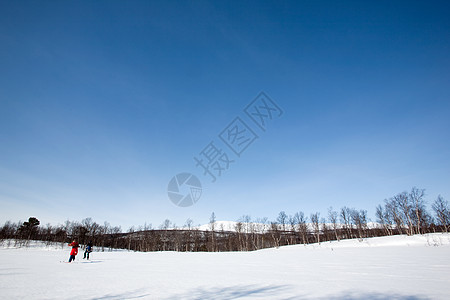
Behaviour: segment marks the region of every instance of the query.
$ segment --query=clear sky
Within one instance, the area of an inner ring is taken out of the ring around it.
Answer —
[[[0,1],[0,221],[19,221],[35,215],[44,223],[54,224],[91,217],[99,223],[105,221],[123,228],[150,223],[156,228],[167,218],[181,226],[190,217],[196,224],[207,223],[213,210],[219,220],[235,220],[244,215],[274,219],[282,209],[289,214],[320,211],[323,217],[329,206],[366,209],[373,220],[375,207],[385,199],[414,186],[426,189],[429,204],[440,194],[450,201],[450,4],[446,1]],[[202,183],[202,196],[194,206],[182,208],[172,204],[167,195],[168,183],[174,175],[183,172],[195,174]],[[219,135],[238,116],[259,137],[238,157],[222,143]],[[213,184],[194,160],[211,141],[234,161]],[[283,114],[269,121],[265,133],[248,118],[243,109],[263,91],[282,109]]]

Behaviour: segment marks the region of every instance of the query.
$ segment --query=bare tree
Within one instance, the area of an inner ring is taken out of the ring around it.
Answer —
[[[278,216],[277,221],[281,226],[282,228],[283,233],[286,229],[286,226],[287,216],[285,212],[283,211],[281,211]]]
[[[128,229],[127,234],[127,248],[128,250],[135,249],[135,244],[133,248],[132,247],[132,243],[135,239],[134,240],[133,236],[135,232],[135,228],[136,227],[132,226]]]
[[[403,218],[408,228],[408,232],[407,230],[408,235],[410,235],[414,234],[414,227],[412,219],[412,206],[409,200],[409,196],[407,192],[403,192],[393,197],[397,207],[399,208],[402,213]]]
[[[191,230],[193,224],[193,220],[189,218],[188,218],[185,223],[185,226],[189,229],[187,230]]]
[[[340,240],[338,233],[338,220],[337,222],[338,217],[338,213],[336,211],[335,212],[331,206],[328,210],[328,219],[332,227],[336,240]]]
[[[356,228],[358,233],[358,239],[362,239],[366,229],[367,225],[367,211],[363,210],[359,211],[355,209],[351,209],[351,217],[353,224]]]
[[[316,242],[320,244],[320,224],[319,226],[320,213],[318,212],[311,214],[310,218],[311,220],[314,231],[316,238]]]
[[[87,239],[93,242],[95,242],[99,229],[100,225],[93,221],[92,218],[88,217],[90,218],[86,218],[81,221],[81,226],[83,226],[84,227],[86,231],[86,235]],[[85,243],[88,241],[82,241],[81,242]]]
[[[326,222],[326,219],[322,217],[320,220],[320,225],[322,229],[321,228],[322,236],[323,236],[322,240],[325,241],[331,240],[330,233],[330,228]]]
[[[245,241],[245,247],[246,251],[249,251],[250,249],[250,241],[251,223],[251,216],[249,215],[243,215],[241,218],[242,221],[244,226],[244,230],[245,234],[244,233]]]
[[[376,214],[377,221],[382,227],[385,233],[385,235],[392,235],[392,223],[389,218],[389,216],[386,210],[384,210],[382,205],[378,205],[376,208]]]
[[[343,228],[346,233],[348,239],[352,238],[351,229],[351,216],[350,209],[345,206],[341,208],[340,215],[341,223],[343,224]]]
[[[303,212],[297,212],[294,216],[295,219],[297,224],[299,235],[300,233],[301,239],[303,244],[307,244],[308,240],[307,238],[308,230],[306,222],[307,222],[307,217],[305,217]]]
[[[273,247],[274,246],[278,248],[280,245],[281,239],[282,237],[280,233],[278,224],[275,222],[271,222],[271,226],[270,233],[273,243]]]
[[[404,224],[402,216],[397,203],[394,198],[390,198],[389,200],[385,200],[385,208],[387,215],[392,222],[395,223],[395,227],[397,230],[399,234],[403,234],[403,230]]]
[[[242,251],[244,250],[243,241],[243,237],[242,239],[243,233],[243,225],[241,221],[238,221],[235,225],[235,231],[237,235],[237,247],[238,251]]]
[[[424,201],[425,191],[424,189],[419,189],[415,187],[413,187],[411,191],[408,196],[409,196],[409,200],[411,205],[414,212],[414,217],[416,233],[419,234],[421,233],[421,225],[423,218],[423,214],[425,210],[425,205]]]
[[[49,223],[48,223],[44,226],[46,227],[41,228],[40,233],[40,239],[43,241],[45,241],[46,245],[51,245],[53,241],[54,231],[53,226]]]
[[[17,224],[13,223],[10,221],[6,221],[2,228],[0,230],[0,240],[6,239],[10,239],[15,238],[19,227]]]
[[[440,195],[439,195],[432,205],[432,209],[435,211],[436,217],[436,218],[441,226],[443,227],[445,232],[448,232],[450,227],[450,209],[448,201],[444,200],[444,198]]]
[[[216,251],[215,244],[215,229],[216,217],[214,212],[213,211],[210,217],[210,220],[209,225],[211,232],[211,251]]]
[[[256,219],[255,224],[255,228],[256,236],[257,240],[256,249],[261,249],[265,247],[265,235],[267,231],[266,224],[268,219],[266,218],[268,217],[263,217],[265,218],[260,218]]]
[[[121,227],[119,226],[112,226],[114,227],[110,227],[110,233],[109,231],[110,237],[110,244],[109,251],[111,251],[116,248],[118,248],[118,240],[119,236],[122,231]]]
[[[165,221],[160,225],[160,229],[163,230],[163,233],[161,237],[161,240],[163,244],[163,251],[166,251],[167,246],[170,241],[168,234],[168,229],[169,229],[171,225],[171,221],[169,219],[165,219]]]
[[[192,242],[192,238],[191,229],[193,224],[193,220],[189,218],[188,218],[185,223],[185,228],[186,226],[187,230],[185,234],[185,251],[191,251]]]
[[[361,225],[363,233],[366,238],[368,237],[368,225],[367,210],[360,210],[359,214],[360,214]]]
[[[300,236],[299,232],[297,232],[298,230],[298,226],[296,214],[293,215],[289,215],[289,223],[290,227],[289,232],[291,240],[291,244],[298,244],[301,239]]]
[[[209,220],[209,226],[211,231],[214,231],[215,229],[216,217],[214,212],[212,212]]]

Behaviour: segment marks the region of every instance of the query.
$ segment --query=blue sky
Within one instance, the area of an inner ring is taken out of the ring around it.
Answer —
[[[91,217],[98,222],[107,221],[122,228],[149,223],[156,227],[167,218],[180,226],[190,217],[196,224],[208,222],[211,211],[221,220],[235,220],[244,214],[274,220],[281,209],[292,215],[297,211],[326,213],[328,206],[367,209],[372,220],[375,207],[385,199],[414,186],[426,189],[429,204],[440,194],[450,200],[450,145],[449,141],[450,115],[450,7],[446,1],[241,1],[44,1],[0,1],[0,221],[25,219],[34,215],[44,223],[54,224]],[[218,135],[236,116],[245,116],[243,110],[262,90],[283,109],[283,115],[269,123],[266,133],[254,127],[259,137],[239,158],[222,146],[236,162],[213,184],[192,159],[213,140],[220,146]],[[172,176],[188,171],[202,180],[203,196],[194,206],[178,208],[168,199],[167,186]]]

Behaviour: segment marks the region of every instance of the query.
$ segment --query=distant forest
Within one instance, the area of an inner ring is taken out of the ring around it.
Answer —
[[[0,228],[0,242],[26,247],[30,240],[43,240],[47,245],[64,244],[76,239],[79,243],[84,245],[91,241],[98,250],[126,249],[134,251],[250,251],[287,245],[317,243],[334,240],[375,237],[402,234],[412,235],[434,232],[448,232],[450,228],[450,211],[448,202],[440,196],[431,204],[432,214],[427,209],[425,203],[425,190],[413,187],[410,192],[402,192],[388,199],[376,207],[376,223],[369,223],[366,210],[344,207],[338,210],[331,208],[323,218],[319,212],[312,213],[308,216],[301,211],[289,216],[282,210],[275,221],[270,221],[266,218],[252,220],[250,216],[244,215],[234,224],[234,230],[227,230],[217,225],[215,213],[211,214],[208,231],[193,226],[193,221],[189,218],[182,227],[177,227],[168,219],[157,228],[147,225],[132,227],[125,232],[118,226],[112,226],[106,222],[102,225],[97,223],[90,218],[86,218],[81,221],[67,221],[61,225],[53,226],[49,224],[43,226],[36,217],[30,217],[28,221],[15,223],[8,221]]]

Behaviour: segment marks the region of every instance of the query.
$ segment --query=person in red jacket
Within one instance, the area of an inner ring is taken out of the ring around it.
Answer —
[[[68,245],[72,247],[72,249],[70,253],[69,263],[75,260],[75,256],[78,254],[78,250],[79,244],[75,241],[77,240],[73,240],[73,242]]]

